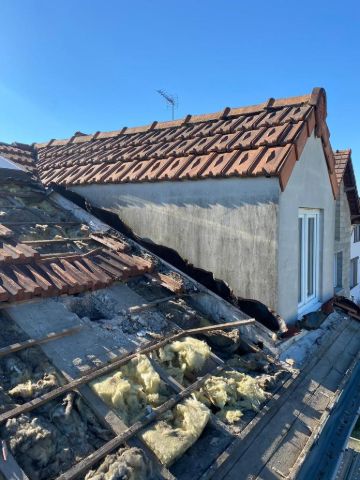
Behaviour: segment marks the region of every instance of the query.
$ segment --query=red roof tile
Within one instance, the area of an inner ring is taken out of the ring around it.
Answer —
[[[10,302],[29,299],[38,296],[54,296],[66,293],[72,294],[105,287],[115,281],[125,281],[132,277],[152,272],[154,267],[153,261],[133,253],[130,244],[114,235],[101,233],[93,233],[87,228],[83,234],[81,222],[50,200],[30,175],[22,172],[20,180],[15,172],[14,177],[0,177],[0,199],[6,219],[0,226],[0,302]],[[67,226],[76,230],[75,238],[66,238],[63,232],[59,235],[61,229]],[[48,232],[49,238],[42,239],[43,232]],[[27,240],[21,240],[23,234]],[[12,229],[7,228],[7,224],[11,225]],[[65,248],[59,249],[59,245]]]
[[[28,145],[18,143],[8,144],[0,142],[0,156],[5,158],[11,161],[20,167],[32,173],[36,173],[36,166],[35,164],[36,160],[36,153],[33,147]]]
[[[335,164],[335,168],[336,178],[339,186],[344,181],[344,186],[348,201],[351,215],[352,223],[360,223],[360,208],[359,199],[356,182],[351,156],[351,150],[350,149],[346,150],[337,150],[334,152]]]
[[[37,166],[42,181],[46,184],[78,185],[96,183],[115,183],[193,179],[211,177],[246,176],[275,176],[279,178],[281,188],[284,189],[295,163],[299,159],[307,139],[313,132],[322,139],[331,183],[335,196],[338,188],[334,167],[334,160],[326,124],[326,95],[324,89],[314,89],[310,95],[277,100],[271,99],[259,105],[234,109],[228,108],[214,114],[194,116],[189,115],[182,120],[160,123],[154,122],[148,126],[122,129],[118,131],[103,133],[98,132],[93,135],[76,135],[67,140],[59,140],[35,145],[38,157]]]

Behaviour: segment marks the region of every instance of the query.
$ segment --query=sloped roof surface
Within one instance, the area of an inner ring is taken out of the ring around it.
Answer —
[[[334,151],[335,167],[335,171],[338,184],[340,185],[344,175],[346,167],[348,162],[351,157],[351,151],[352,150],[349,149],[345,150],[338,150]]]
[[[262,104],[243,108],[226,108],[220,112],[208,115],[191,116],[172,122],[159,123],[155,122],[148,126],[133,128],[124,128],[118,131],[85,135],[79,132],[68,140],[57,140],[35,145],[38,153],[38,168],[41,179],[45,184],[56,183],[66,185],[77,185],[95,183],[143,182],[239,176],[243,177],[274,176],[279,178],[281,188],[284,189],[295,163],[299,159],[307,139],[313,132],[322,139],[331,182],[335,194],[338,189],[334,169],[334,160],[329,141],[329,134],[326,124],[326,97],[324,89],[314,89],[310,95],[277,100],[270,99]]]
[[[11,161],[16,165],[31,172],[31,173],[35,173],[36,169],[36,164],[35,166],[36,158],[36,154],[35,150],[32,146],[24,144],[17,143],[9,144],[0,142],[0,156]]]
[[[337,150],[334,152],[335,166],[336,178],[339,186],[343,180],[344,186],[346,192],[351,214],[352,223],[360,223],[360,207],[355,175],[352,162],[351,155],[351,149],[345,150]]]
[[[15,173],[2,174],[0,183],[0,302],[10,302],[29,299],[37,296],[48,297],[66,293],[70,294],[104,287],[118,280],[125,281],[129,278],[151,272],[154,267],[152,260],[135,253],[127,242],[111,234],[94,231],[68,211],[58,206],[46,194],[42,187],[25,173],[22,178],[14,177]]]

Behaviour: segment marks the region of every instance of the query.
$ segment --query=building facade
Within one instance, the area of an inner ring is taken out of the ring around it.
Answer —
[[[59,184],[83,196],[94,206],[114,213],[140,237],[175,250],[194,266],[212,272],[215,278],[225,281],[238,297],[259,300],[291,322],[319,306],[334,295],[334,269],[337,265],[336,278],[343,294],[349,294],[349,275],[343,265],[349,260],[348,230],[353,217],[352,206],[345,201],[345,194],[349,201],[348,184],[341,190],[326,122],[327,108],[325,91],[316,87],[309,95],[276,100],[272,98],[259,105],[226,109],[214,114],[193,116],[189,115],[180,120],[87,135],[77,132],[73,137],[34,145],[37,171],[44,185]]]
[[[360,213],[358,193],[351,155],[351,150],[338,150],[334,152],[336,174],[339,187],[339,194],[336,201],[335,230],[334,269],[334,290],[335,294],[351,298],[357,302],[360,300],[360,290],[358,286],[358,267],[360,251],[360,232],[358,223],[360,222]]]

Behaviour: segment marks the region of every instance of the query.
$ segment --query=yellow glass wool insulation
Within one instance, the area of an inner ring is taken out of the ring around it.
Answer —
[[[124,421],[128,425],[134,422],[143,413],[147,405],[154,407],[158,406],[165,401],[168,395],[167,388],[165,384],[152,366],[148,358],[143,355],[139,355],[115,372],[95,380],[91,383],[91,387],[95,392],[104,402],[117,411]]]
[[[205,405],[193,398],[190,398],[175,407],[164,416],[164,420],[158,422],[147,430],[141,435],[143,439],[149,447],[156,455],[163,465],[168,466],[184,454],[184,452],[196,442],[202,433],[210,417],[210,411]]]
[[[182,383],[185,375],[189,373],[201,370],[209,356],[211,351],[206,342],[190,337],[186,337],[182,340],[173,342],[160,349],[157,354],[159,360],[165,367],[172,376]]]
[[[260,387],[257,380],[250,376],[236,371],[226,371],[223,375],[213,376],[208,379],[200,391],[195,396],[208,405],[213,405],[221,409],[217,414],[221,419],[231,423],[238,421],[242,415],[244,410],[248,410],[259,411],[261,404],[266,400],[267,396],[266,392]]]

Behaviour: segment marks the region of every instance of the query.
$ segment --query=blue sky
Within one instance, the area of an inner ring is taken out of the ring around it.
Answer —
[[[69,137],[77,130],[89,133],[99,130],[110,130],[170,119],[170,112],[155,90],[164,89],[178,97],[179,102],[176,117],[219,110],[227,106],[240,106],[262,102],[270,97],[281,97],[309,93],[315,85],[325,87],[328,97],[328,120],[333,148],[352,148],[357,175],[360,180],[360,2],[356,0],[298,1],[258,0],[253,2],[238,0],[148,1],[94,0],[0,0],[0,140],[30,142]]]

